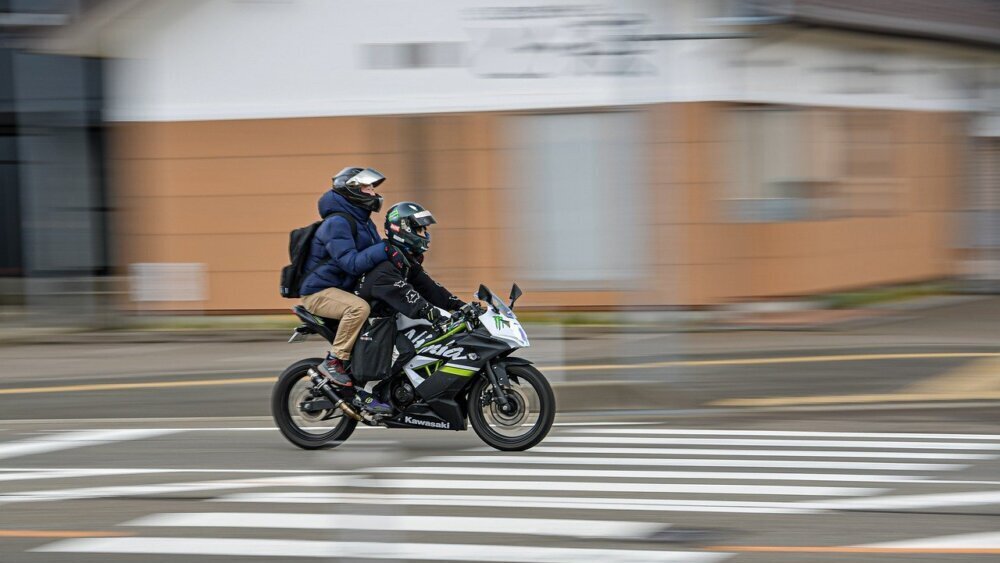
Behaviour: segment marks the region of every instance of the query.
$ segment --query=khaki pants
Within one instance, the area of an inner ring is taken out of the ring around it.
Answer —
[[[354,294],[335,288],[330,288],[302,297],[302,301],[307,310],[316,315],[341,320],[336,335],[330,351],[338,358],[344,360],[350,359],[352,348],[370,313],[370,308],[367,302]]]

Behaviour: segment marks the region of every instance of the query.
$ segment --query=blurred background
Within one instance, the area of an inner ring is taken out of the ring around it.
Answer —
[[[936,562],[999,552],[1000,456],[1000,1],[982,0],[0,0],[0,461],[0,560],[15,562],[106,561],[105,552],[167,555],[263,556],[269,536],[309,540],[280,546],[275,563],[297,553],[317,557],[317,539],[357,540],[343,522],[359,525],[371,544],[352,544],[344,557],[477,559],[485,552],[496,561],[720,561],[736,552],[739,562],[820,561],[874,560],[874,553],[921,554]],[[560,416],[547,440],[525,455],[484,454],[473,432],[363,431],[332,452],[298,451],[274,430],[269,395],[277,375],[292,362],[324,353],[327,343],[285,344],[296,320],[278,289],[290,231],[318,220],[317,201],[344,166],[375,167],[389,178],[380,188],[387,204],[417,200],[437,217],[426,268],[465,300],[483,282],[503,296],[514,281],[525,291],[516,308],[533,345],[519,352],[552,380]],[[179,510],[220,510],[219,499],[262,512],[256,516],[210,512],[194,532],[188,519],[129,520]],[[671,527],[669,532],[628,531],[636,518]],[[318,490],[351,493],[304,506]],[[344,517],[293,530],[321,512]],[[159,542],[171,521],[181,546]],[[436,544],[410,543],[429,525]],[[263,533],[254,521],[291,528]],[[384,480],[388,472],[422,480]]]
[[[414,11],[409,1],[329,2],[298,0],[0,0],[0,301],[6,326],[28,323],[114,326],[139,313],[232,314],[285,312],[292,303],[278,296],[277,272],[287,261],[287,232],[316,219],[316,202],[337,170],[350,165],[377,167],[389,178],[382,191],[388,203],[417,199],[438,217],[428,264],[436,277],[465,297],[481,282],[504,289],[515,279],[525,290],[525,311],[717,311],[748,303],[814,303],[834,294],[933,282],[933,290],[992,292],[1000,290],[1000,14],[991,1],[764,0],[567,2],[438,1]]]

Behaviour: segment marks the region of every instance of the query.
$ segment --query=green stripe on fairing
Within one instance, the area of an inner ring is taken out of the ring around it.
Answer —
[[[439,371],[450,374],[463,377],[468,377],[473,375],[476,373],[474,370],[470,370],[446,365],[441,367]]]
[[[421,351],[434,344],[440,342],[445,339],[461,331],[465,327],[464,323],[457,326],[451,330],[437,338],[433,340],[428,342],[421,346],[420,351]]]

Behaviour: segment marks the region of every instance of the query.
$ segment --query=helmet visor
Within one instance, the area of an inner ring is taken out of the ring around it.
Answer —
[[[379,186],[386,178],[376,170],[371,168],[367,168],[358,173],[354,176],[346,181],[346,185],[353,187],[358,187],[368,185],[375,187]]]
[[[424,210],[413,214],[410,217],[414,224],[424,227],[437,223],[430,211]]]

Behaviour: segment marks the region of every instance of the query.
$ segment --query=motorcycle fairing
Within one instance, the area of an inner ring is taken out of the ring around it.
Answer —
[[[443,430],[466,430],[466,412],[455,400],[437,399],[423,403],[415,403],[406,408],[403,412],[389,419],[383,421],[387,427],[400,428],[417,428]]]

